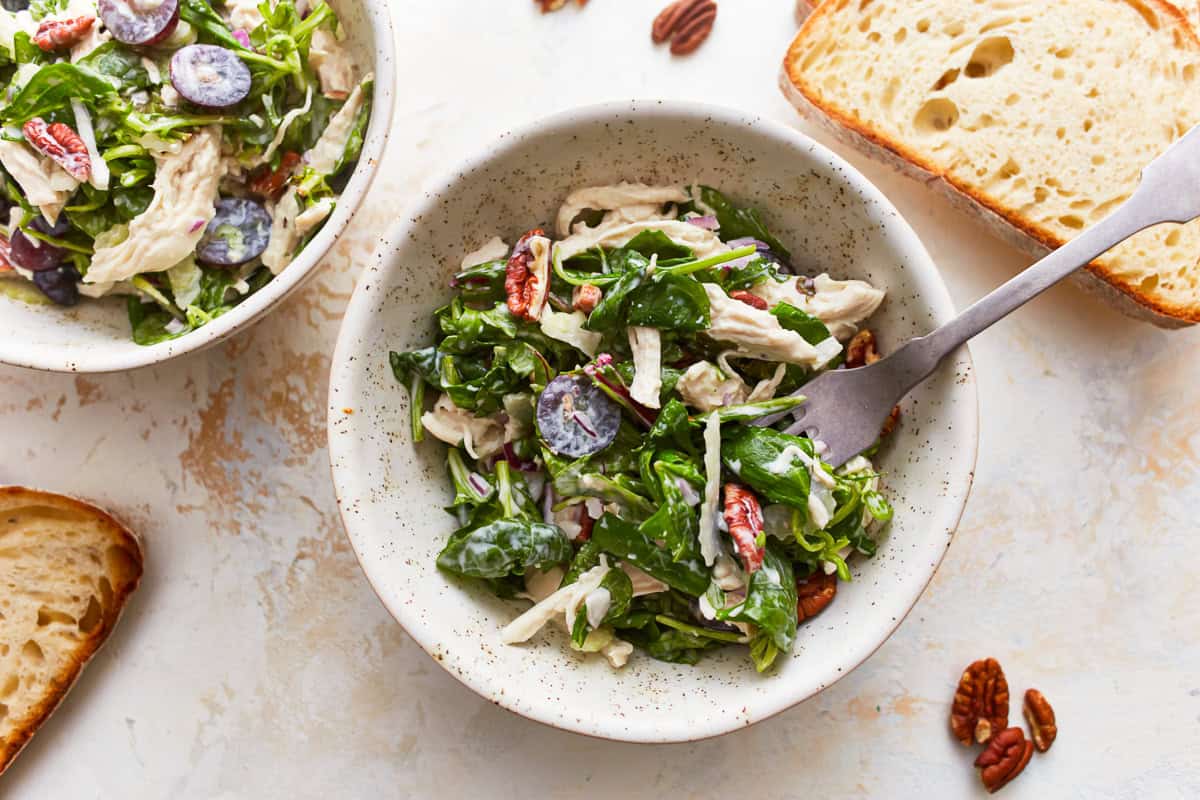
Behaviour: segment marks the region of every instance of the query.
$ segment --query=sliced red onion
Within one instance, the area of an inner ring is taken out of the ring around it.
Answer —
[[[195,220],[192,224],[189,229],[189,233],[193,233],[199,230],[206,225],[206,220],[200,218]]]
[[[688,223],[706,230],[713,231],[719,229],[719,223],[716,216],[710,215],[705,216],[688,217],[685,221]]]
[[[591,421],[586,415],[579,411],[575,411],[572,416],[573,420],[583,429],[586,434],[594,438],[597,436],[595,428],[591,425]]]
[[[244,47],[249,48],[251,47],[251,42],[249,34],[243,30],[239,29],[232,32],[233,37],[243,45]]]
[[[693,507],[699,504],[701,500],[700,496],[688,481],[680,477],[676,477],[676,483],[683,497],[684,502],[689,506]]]
[[[467,475],[467,483],[480,495],[484,495],[488,494],[490,490],[490,486],[484,478],[476,473],[472,472]]]
[[[536,472],[539,468],[537,462],[523,460],[517,455],[511,443],[506,442],[503,446],[503,454],[505,459],[513,469],[523,472]]]

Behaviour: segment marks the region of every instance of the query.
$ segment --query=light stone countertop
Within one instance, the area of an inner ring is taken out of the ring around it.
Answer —
[[[982,797],[968,752],[949,737],[946,717],[959,670],[974,658],[993,655],[1003,662],[1015,697],[1035,685],[1056,705],[1062,734],[1049,756],[1037,756],[1004,798],[1179,798],[1200,796],[1200,523],[1200,331],[1165,332],[1124,319],[1069,287],[1053,290],[973,344],[981,396],[982,437],[976,485],[957,537],[935,579],[907,621],[867,664],[813,700],[746,731],[709,741],[675,746],[632,746],[561,733],[504,712],[463,688],[409,640],[372,594],[342,533],[329,478],[323,419],[330,353],[357,270],[423,183],[505,128],[572,105],[637,96],[697,100],[744,107],[807,130],[776,90],[777,65],[795,27],[790,0],[725,1],[712,39],[692,58],[674,59],[648,42],[655,1],[599,0],[543,18],[527,0],[393,0],[399,46],[397,112],[390,150],[370,198],[315,280],[257,327],[206,353],[129,374],[77,378],[0,367],[0,480],[79,494],[109,507],[145,537],[147,575],[123,622],[59,711],[0,783],[4,798],[577,798],[693,798]],[[1002,281],[1026,262],[918,185],[835,146],[884,190],[917,229],[961,306]]]

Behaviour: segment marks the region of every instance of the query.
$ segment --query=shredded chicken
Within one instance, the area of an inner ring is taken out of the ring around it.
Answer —
[[[626,244],[640,233],[647,231],[660,231],[674,242],[690,248],[698,259],[726,252],[730,249],[715,233],[691,224],[674,219],[647,219],[634,222],[615,220],[603,223],[593,228],[585,228],[563,239],[556,244],[555,257],[563,260],[598,246],[609,247],[618,247]]]
[[[750,393],[746,402],[755,403],[772,399],[786,375],[786,365],[781,363],[777,365],[775,372],[771,378],[760,381]]]
[[[319,28],[313,34],[311,41],[308,60],[310,65],[316,73],[321,86],[322,93],[328,98],[340,100],[347,98],[356,85],[355,65],[349,49],[343,42],[339,41],[333,32],[325,28]]]
[[[301,239],[328,217],[335,205],[334,199],[327,197],[318,201],[295,217],[295,231]]]
[[[208,224],[214,216],[219,184],[223,174],[220,153],[220,128],[208,127],[195,132],[181,147],[179,153],[156,157],[157,167],[154,183],[154,197],[145,211],[130,222],[127,238],[115,245],[97,248],[84,280],[89,283],[102,283],[126,280],[138,274],[169,269],[193,253]]]
[[[544,571],[535,566],[527,569],[524,576],[525,596],[535,603],[540,602],[555,592],[560,586],[565,573],[562,567],[555,565]]]
[[[824,273],[814,278],[814,293],[810,295],[803,291],[798,282],[803,278],[792,277],[783,282],[768,280],[750,289],[751,293],[762,298],[771,306],[785,301],[820,319],[827,326],[834,337],[842,341],[849,340],[857,331],[857,325],[875,313],[885,296],[885,292],[861,280],[836,281]]]
[[[304,154],[303,162],[317,173],[323,175],[332,174],[344,152],[358,113],[365,101],[362,84],[358,84],[352,91],[344,104],[332,118],[313,148]]]
[[[504,425],[493,417],[477,417],[469,411],[457,407],[448,395],[444,394],[439,397],[432,411],[426,412],[421,416],[421,421],[426,430],[437,439],[453,446],[462,444],[472,458],[485,458],[501,451],[504,441]]]
[[[570,344],[591,357],[595,356],[602,340],[602,334],[585,330],[583,326],[587,319],[586,315],[579,311],[568,313],[555,311],[548,307],[543,310],[539,323],[543,332],[550,338]]]
[[[661,375],[661,335],[657,329],[643,326],[632,326],[627,330],[635,368],[634,376],[630,389],[630,395],[634,400],[647,408],[660,409]]]
[[[735,344],[738,354],[811,367],[824,366],[841,351],[841,346],[833,338],[814,346],[797,333],[783,328],[776,317],[769,312],[755,308],[745,303],[732,299],[717,285],[706,283],[703,286],[709,298],[711,311],[711,324],[706,333],[714,339]]]
[[[226,0],[223,6],[225,14],[230,26],[233,30],[240,30],[249,33],[262,24],[264,20],[258,9],[259,0]]]
[[[587,187],[573,191],[567,198],[557,215],[557,229],[560,236],[565,237],[571,234],[571,223],[582,211],[589,210],[619,211],[628,208],[635,209],[620,217],[626,221],[633,221],[661,215],[661,208],[668,203],[682,203],[688,200],[688,193],[680,187],[658,186],[648,186],[643,184],[622,183],[614,185]]]
[[[78,181],[49,158],[41,158],[30,148],[23,143],[0,139],[0,164],[20,186],[28,203],[38,207],[44,217],[53,225],[62,209],[78,186]]]
[[[514,644],[527,641],[531,638],[556,616],[563,615],[565,626],[569,631],[574,621],[575,612],[593,590],[597,589],[610,569],[606,562],[602,560],[601,564],[588,570],[580,575],[576,582],[560,588],[536,604],[507,625],[501,632],[501,640],[506,644]]]
[[[703,435],[705,449],[704,456],[704,464],[706,480],[699,524],[699,543],[702,556],[706,564],[712,566],[722,551],[717,523],[721,471],[720,416],[714,413],[709,415]]]
[[[501,238],[497,236],[488,241],[478,249],[463,257],[460,268],[465,269],[492,261],[504,258],[508,255],[510,248]]]
[[[619,566],[630,578],[632,586],[632,597],[638,597],[668,591],[670,587],[664,582],[650,575],[634,565],[626,561],[622,561]]]
[[[736,405],[746,401],[749,389],[737,375],[726,375],[718,367],[707,361],[698,361],[690,366],[680,377],[675,387],[687,405],[704,412],[729,405]]]

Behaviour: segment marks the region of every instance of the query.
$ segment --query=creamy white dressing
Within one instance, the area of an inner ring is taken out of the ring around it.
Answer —
[[[587,595],[584,602],[586,618],[590,627],[594,630],[602,625],[605,617],[611,607],[611,593],[607,588],[601,587],[594,590]]]

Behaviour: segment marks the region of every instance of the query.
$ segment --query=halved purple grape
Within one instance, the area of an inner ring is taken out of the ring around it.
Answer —
[[[98,13],[105,26],[117,41],[129,45],[148,46],[158,44],[169,37],[179,21],[180,0],[98,0]]]
[[[56,269],[61,265],[66,256],[66,251],[56,246],[29,236],[19,229],[13,233],[10,242],[10,257],[15,265],[35,272]],[[56,238],[64,236],[70,230],[70,225],[65,216],[60,214],[54,225],[50,225],[41,215],[37,217],[28,225],[33,230]]]
[[[15,13],[27,9],[30,4],[30,0],[0,0],[0,7],[7,11]]]
[[[42,293],[56,304],[63,306],[73,306],[77,304],[80,297],[77,284],[81,277],[78,271],[72,265],[65,265],[57,269],[34,272],[33,282]]]
[[[250,91],[252,78],[248,67],[232,50],[215,45],[193,44],[182,48],[175,53],[170,62],[170,77],[173,86],[182,97],[194,104],[209,108],[226,108],[237,104],[247,97]]]
[[[561,375],[550,381],[538,399],[536,414],[539,430],[548,447],[556,454],[576,458],[599,452],[610,445],[616,437],[621,419],[620,407],[585,376]]]
[[[208,225],[197,247],[197,259],[203,263],[213,266],[229,267],[243,264],[260,255],[269,244],[272,221],[270,216],[260,203],[250,199],[229,197],[218,200],[215,215]]]

